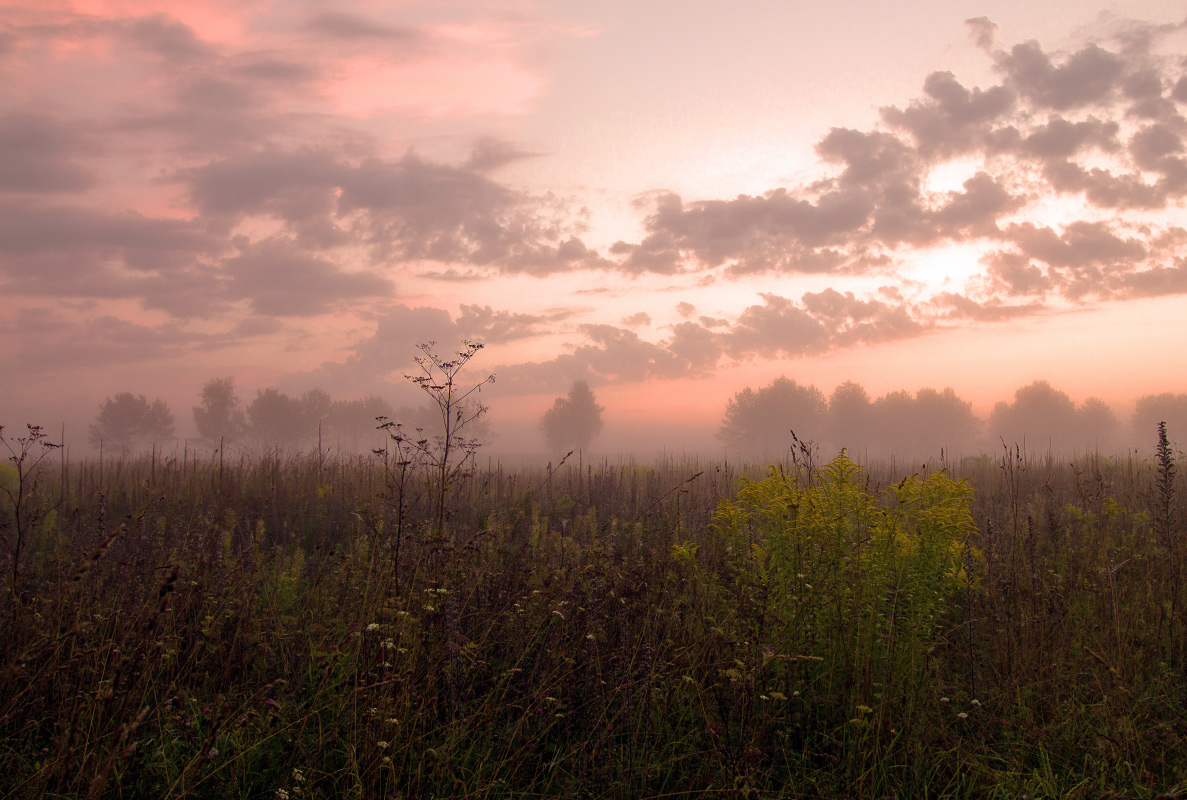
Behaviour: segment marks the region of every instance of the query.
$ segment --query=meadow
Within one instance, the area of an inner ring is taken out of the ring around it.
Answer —
[[[576,455],[557,466],[508,468],[490,461],[449,475],[392,449],[385,455],[279,454],[203,459],[152,456],[71,462],[31,441],[22,469],[4,472],[5,577],[0,636],[0,798],[475,798],[540,797],[1168,798],[1187,795],[1187,617],[1185,497],[1174,454],[1163,441],[1157,458],[1027,456],[1016,449],[949,462],[857,465],[845,455],[824,459],[802,442],[776,465],[699,461],[582,463]]]

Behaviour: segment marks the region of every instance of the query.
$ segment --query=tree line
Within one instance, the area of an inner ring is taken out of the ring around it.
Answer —
[[[961,399],[952,388],[894,391],[873,399],[861,385],[850,381],[838,386],[828,398],[818,388],[783,377],[756,391],[748,387],[730,399],[717,436],[729,453],[742,457],[773,458],[788,450],[792,430],[800,440],[816,442],[834,450],[845,448],[872,456],[931,457],[944,449],[950,453],[980,452],[1015,443],[1034,453],[1115,452],[1133,441],[1153,441],[1159,421],[1165,421],[1173,437],[1187,435],[1187,393],[1146,395],[1138,400],[1128,431],[1110,407],[1098,398],[1089,398],[1080,405],[1042,379],[1017,390],[1012,401],[999,401],[985,421],[977,417],[970,402]]]
[[[1012,401],[1000,401],[984,421],[952,388],[889,392],[875,399],[853,380],[841,384],[828,397],[819,389],[782,376],[763,388],[740,390],[728,403],[717,437],[731,456],[777,459],[790,445],[792,430],[800,440],[871,456],[931,457],[945,449],[951,453],[981,452],[1004,444],[1025,446],[1030,452],[1117,451],[1132,441],[1150,441],[1159,422],[1165,421],[1173,439],[1187,433],[1187,394],[1165,393],[1140,397],[1129,425],[1132,437],[1107,403],[1092,397],[1080,404],[1042,379],[1017,390]],[[201,442],[213,448],[240,445],[305,449],[321,443],[353,451],[369,449],[383,437],[376,432],[379,418],[399,420],[409,430],[435,437],[442,425],[438,408],[431,406],[394,410],[383,398],[374,395],[354,400],[336,400],[319,388],[293,397],[273,388],[263,389],[245,406],[236,392],[233,377],[208,380],[192,413]],[[166,402],[123,392],[105,400],[88,432],[91,445],[122,452],[174,440],[176,421]],[[550,454],[587,449],[603,429],[602,407],[585,381],[576,381],[541,417],[540,427]],[[493,436],[488,419],[478,419],[470,432],[477,440],[489,442]]]
[[[377,417],[392,417],[395,413],[390,405],[378,395],[350,400],[334,400],[322,389],[311,389],[296,397],[272,388],[261,390],[245,407],[236,392],[233,377],[210,379],[200,393],[201,404],[192,408],[193,417],[201,442],[211,447],[249,444],[297,449],[315,446],[318,440],[352,450],[368,447],[376,440]],[[176,427],[175,418],[166,403],[159,399],[149,402],[145,396],[124,392],[104,400],[88,432],[90,444],[122,452],[174,440]],[[403,409],[404,416],[414,425],[433,423],[424,409]]]

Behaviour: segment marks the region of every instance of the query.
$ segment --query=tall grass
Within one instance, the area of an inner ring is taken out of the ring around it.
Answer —
[[[797,458],[772,469],[706,462],[566,464],[550,471],[489,465],[451,483],[447,509],[412,475],[403,486],[379,458],[265,456],[231,463],[143,458],[46,470],[29,501],[39,509],[0,629],[0,797],[493,797],[544,795],[636,798],[710,794],[795,797],[1154,797],[1187,793],[1187,632],[1181,479],[1159,462],[1093,457],[1067,464],[1010,453],[912,476],[839,458],[819,469]]]

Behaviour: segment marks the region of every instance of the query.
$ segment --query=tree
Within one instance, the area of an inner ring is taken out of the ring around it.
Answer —
[[[793,380],[781,377],[756,392],[748,387],[734,396],[729,402],[717,437],[730,450],[765,458],[773,456],[790,445],[792,430],[801,441],[818,441],[827,429],[827,404],[823,393],[814,386],[801,386]]]
[[[247,409],[251,432],[261,444],[295,449],[307,444],[316,443],[319,423],[329,418],[333,404],[328,392],[315,388],[304,392],[300,398],[291,397],[273,388],[269,388],[259,392]]]
[[[212,379],[205,384],[200,395],[203,405],[193,407],[193,416],[200,437],[213,446],[221,443],[228,444],[240,439],[246,430],[247,424],[244,412],[239,408],[240,400],[234,391],[234,377]]]
[[[913,455],[929,457],[938,456],[943,449],[950,451],[972,446],[980,430],[981,423],[973,411],[971,403],[960,399],[951,387],[947,387],[941,392],[927,387],[916,392],[913,439],[916,448]]]
[[[1138,399],[1131,424],[1132,438],[1145,447],[1149,447],[1151,443],[1157,441],[1159,422],[1166,422],[1165,432],[1170,442],[1182,444],[1187,441],[1187,394],[1162,393],[1143,396]]]
[[[325,422],[330,434],[349,450],[356,451],[362,446],[368,449],[379,434],[380,417],[387,419],[393,418],[393,411],[390,405],[379,396],[372,395],[362,399],[333,401],[326,417]]]
[[[1121,443],[1119,418],[1103,400],[1094,397],[1086,399],[1076,411],[1076,418],[1078,433],[1078,446],[1086,450],[1095,450],[1114,451]]]
[[[252,434],[259,443],[268,446],[279,446],[289,448],[298,447],[303,433],[304,414],[301,401],[273,388],[269,388],[258,392],[256,397],[247,408],[246,412]]]
[[[1059,453],[1108,447],[1115,443],[1115,433],[1119,426],[1114,414],[1103,401],[1092,397],[1078,408],[1068,395],[1055,389],[1047,381],[1037,381],[1016,391],[1014,403],[998,402],[990,416],[989,427],[991,435],[1002,438],[1009,445],[1026,443],[1034,451],[1047,449]]]
[[[864,388],[855,382],[847,381],[836,388],[829,399],[828,417],[829,437],[830,443],[838,449],[847,448],[852,451],[859,448],[872,446],[875,437],[873,409],[870,397]]]
[[[144,395],[135,396],[126,391],[107,399],[101,406],[95,422],[89,428],[89,438],[92,445],[97,447],[102,443],[110,443],[125,451],[137,445],[158,442],[173,438],[175,420],[164,400],[156,399],[150,404]]]
[[[592,441],[603,429],[602,414],[604,407],[596,403],[596,398],[585,381],[575,381],[566,397],[556,399],[552,407],[545,412],[540,424],[549,450],[554,453],[587,449]]]

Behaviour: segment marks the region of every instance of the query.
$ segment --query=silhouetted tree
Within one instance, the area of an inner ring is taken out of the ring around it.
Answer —
[[[873,414],[876,433],[872,448],[886,455],[906,457],[914,457],[916,446],[915,441],[917,426],[915,398],[907,391],[901,390],[887,393],[873,401]]]
[[[391,406],[379,396],[372,395],[365,398],[346,401],[339,400],[332,403],[325,421],[330,434],[349,450],[358,450],[362,447],[367,447],[381,437],[387,439],[386,434],[378,430],[380,422],[377,418],[391,419],[394,415]]]
[[[563,453],[570,450],[585,450],[603,428],[602,413],[605,409],[596,403],[596,398],[585,381],[575,381],[566,397],[556,399],[552,407],[546,411],[541,420],[541,428],[550,452]]]
[[[329,394],[319,388],[314,388],[303,393],[301,399],[301,409],[303,417],[303,425],[306,431],[315,436],[319,425],[327,419],[332,407],[332,400]]]
[[[304,432],[304,415],[300,400],[293,398],[273,388],[269,388],[257,392],[257,396],[248,406],[246,411],[252,436],[261,444],[269,446],[297,447]]]
[[[829,399],[828,410],[828,439],[836,449],[847,448],[852,452],[871,447],[875,440],[874,419],[871,399],[864,388],[855,382],[847,381],[836,388]]]
[[[1138,399],[1130,426],[1132,438],[1149,452],[1158,440],[1158,422],[1165,422],[1167,439],[1171,442],[1180,444],[1187,443],[1187,394],[1163,393],[1154,395],[1147,395]]]
[[[200,437],[214,447],[220,443],[229,444],[241,438],[246,430],[247,422],[244,413],[240,408],[240,400],[234,391],[234,377],[212,379],[205,384],[200,395],[203,404],[193,407],[193,416]]]
[[[960,451],[972,446],[982,426],[972,409],[972,404],[959,398],[950,386],[941,391],[925,387],[916,393],[913,421],[915,427],[913,439],[916,449],[913,454],[928,457],[939,456],[941,449]]]
[[[161,442],[173,438],[174,430],[174,418],[164,400],[156,399],[150,404],[144,395],[135,396],[125,391],[107,399],[101,405],[95,422],[89,426],[89,440],[96,448],[102,443],[116,446],[125,451],[138,445]]]
[[[247,409],[250,431],[259,443],[266,445],[279,445],[286,448],[295,448],[316,443],[319,423],[328,418],[333,404],[329,395],[321,389],[310,389],[297,399],[270,387],[259,392]]]
[[[1076,410],[1077,448],[1087,451],[1099,451],[1112,452],[1121,447],[1121,427],[1117,416],[1105,402],[1097,398],[1089,398]]]
[[[989,432],[992,437],[1003,439],[1007,445],[1026,445],[1032,453],[1048,451],[1065,452],[1075,447],[1076,419],[1075,404],[1068,395],[1053,388],[1047,381],[1039,380],[1016,391],[1013,404],[1003,401],[996,404],[989,420]]]
[[[728,403],[723,421],[717,436],[729,450],[765,458],[772,457],[790,446],[792,429],[802,441],[818,441],[827,431],[827,417],[828,407],[823,393],[814,386],[802,386],[785,377],[779,377],[768,386],[755,391],[748,387],[734,396]]]

